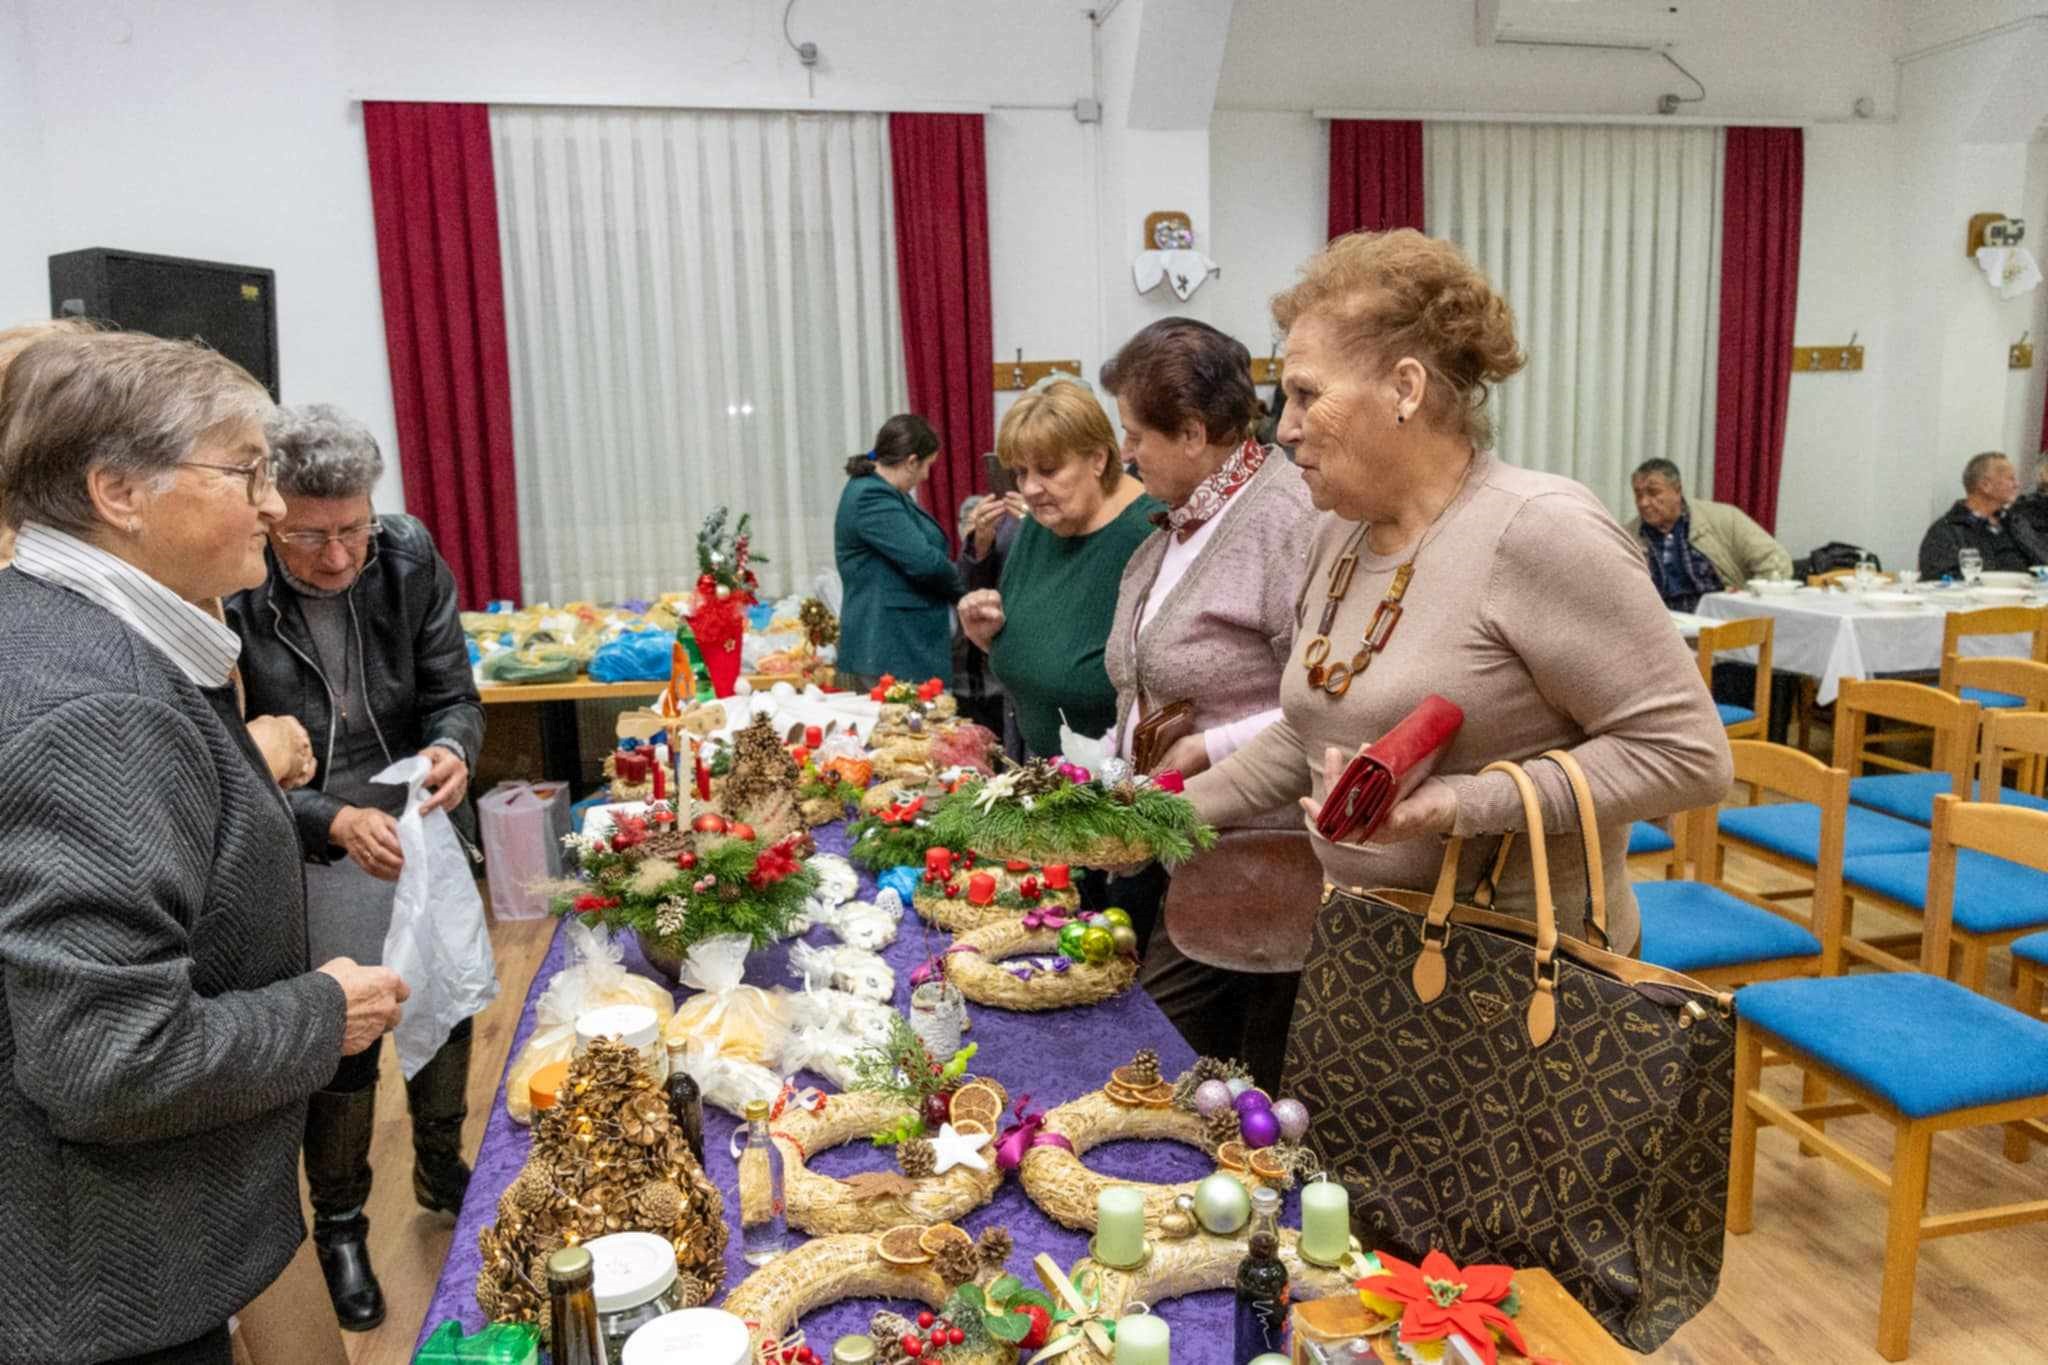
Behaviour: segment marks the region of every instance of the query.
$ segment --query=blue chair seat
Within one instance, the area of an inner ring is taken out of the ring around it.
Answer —
[[[1958,849],[1952,919],[1955,926],[1970,933],[1987,934],[2037,926],[2048,927],[2048,874],[1970,849]],[[1847,858],[1843,870],[1844,883],[1850,888],[1872,892],[1924,912],[1927,890],[1929,853],[1899,853]]]
[[[1672,836],[1655,825],[1644,821],[1637,821],[1630,825],[1627,853],[1629,857],[1670,852],[1676,847]]]
[[[1751,842],[1761,848],[1811,865],[1817,861],[1820,839],[1820,810],[1812,803],[1785,803],[1723,810],[1718,817],[1718,828],[1725,834]],[[1931,835],[1926,828],[1852,805],[1846,811],[1845,856],[1924,852],[1930,847]]]
[[[1931,825],[1935,797],[1952,791],[1952,781],[1946,773],[1929,772],[1925,773],[1904,773],[1854,778],[1850,785],[1850,800],[1856,805],[1920,825]],[[2001,803],[2048,812],[2048,799],[2002,788],[1998,795]],[[1981,787],[1974,781],[1969,788],[1971,799],[1977,799]]]
[[[2014,957],[2048,968],[2048,930],[2014,940],[2008,947]]]
[[[1755,719],[1755,713],[1752,709],[1725,703],[1716,702],[1716,708],[1722,724],[1727,726],[1749,721]]]
[[[1919,973],[1887,972],[1842,977],[1797,979],[1759,983],[1736,991],[1737,1014],[1885,1100],[1908,1118],[1920,1118],[2048,1094],[2048,1025],[1949,981]]]
[[[1789,920],[1748,903],[1718,887],[1693,881],[1660,881],[1634,884],[1640,919],[1640,955],[1643,961],[1674,971],[1689,972],[1819,954],[1823,947],[1814,934]]]
[[[1964,687],[1959,690],[1959,695],[1963,700],[1975,702],[1986,709],[2012,709],[2021,708],[2027,705],[2027,699],[2021,696],[1993,690]]]

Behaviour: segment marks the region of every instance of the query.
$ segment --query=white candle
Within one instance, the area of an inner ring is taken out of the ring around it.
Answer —
[[[1109,1186],[1099,1192],[1097,1203],[1098,1218],[1095,1241],[1095,1257],[1101,1262],[1115,1266],[1130,1266],[1140,1261],[1144,1254],[1144,1202],[1142,1194],[1135,1188],[1124,1186]]]
[[[1123,1317],[1118,1321],[1115,1339],[1114,1358],[1116,1365],[1169,1365],[1170,1332],[1165,1320],[1148,1313]]]
[[[1341,1261],[1349,1247],[1349,1196],[1343,1185],[1324,1179],[1304,1185],[1301,1194],[1302,1235],[1299,1247],[1306,1258],[1328,1264]]]

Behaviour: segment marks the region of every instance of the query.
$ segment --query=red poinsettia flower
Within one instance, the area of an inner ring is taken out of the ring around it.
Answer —
[[[599,914],[608,909],[617,908],[620,902],[616,898],[588,894],[577,897],[573,904],[573,909],[579,913],[592,914]]]
[[[1162,791],[1175,794],[1183,793],[1185,788],[1183,775],[1178,770],[1167,770],[1156,775],[1153,780]]]
[[[924,807],[927,798],[920,796],[909,802],[884,807],[878,816],[882,824],[894,826],[911,823]]]
[[[1512,1288],[1512,1269],[1501,1265],[1477,1265],[1461,1268],[1441,1251],[1431,1250],[1417,1267],[1381,1250],[1377,1255],[1387,1272],[1356,1281],[1357,1288],[1404,1304],[1400,1325],[1400,1340],[1411,1343],[1441,1340],[1454,1332],[1464,1337],[1487,1365],[1497,1365],[1496,1330],[1524,1356],[1528,1350],[1516,1326],[1502,1306]]]

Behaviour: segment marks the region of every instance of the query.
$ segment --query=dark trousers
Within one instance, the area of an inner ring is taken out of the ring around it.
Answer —
[[[107,1361],[103,1365],[231,1365],[230,1335],[227,1325],[223,1324],[197,1339],[180,1345]]]
[[[1755,700],[1756,665],[1742,662],[1718,662],[1714,664],[1710,691],[1716,702],[1752,708]],[[1790,723],[1798,704],[1799,675],[1774,670],[1770,692],[1770,716],[1767,736],[1771,743],[1786,744]]]

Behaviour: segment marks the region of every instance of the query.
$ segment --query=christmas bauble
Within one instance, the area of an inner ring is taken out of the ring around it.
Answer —
[[[1240,1114],[1241,1135],[1246,1146],[1256,1149],[1270,1147],[1279,1139],[1281,1131],[1278,1120],[1270,1109],[1261,1108]]]
[[[1109,931],[1099,926],[1088,926],[1083,928],[1079,943],[1083,959],[1090,964],[1105,964],[1116,951],[1114,940]]]
[[[732,838],[739,840],[751,842],[755,840],[756,836],[755,830],[748,824],[736,821],[730,823],[726,829],[726,833]]]
[[[1234,1234],[1244,1226],[1250,1216],[1250,1199],[1243,1185],[1230,1175],[1219,1172],[1200,1180],[1195,1191],[1195,1216],[1202,1228],[1210,1233],[1226,1236]]]
[[[1129,925],[1112,925],[1109,930],[1117,953],[1125,957],[1136,957],[1138,953],[1138,940],[1134,930]]]
[[[1089,931],[1087,926],[1077,921],[1068,924],[1059,931],[1057,942],[1058,950],[1063,956],[1075,961],[1085,961],[1082,945],[1082,936]]]
[[[1204,1118],[1210,1118],[1231,1109],[1232,1097],[1228,1087],[1222,1080],[1212,1079],[1201,1082],[1194,1094],[1194,1105],[1197,1113]]]
[[[1226,1082],[1233,1097],[1240,1095],[1251,1088],[1251,1083],[1248,1079],[1241,1077],[1229,1077]]]
[[[1121,908],[1112,906],[1101,911],[1101,917],[1113,926],[1132,927],[1132,920],[1128,913]]]
[[[1265,1093],[1255,1088],[1250,1088],[1236,1095],[1233,1100],[1232,1107],[1242,1117],[1254,1112],[1266,1111],[1270,1113],[1271,1101]]]
[[[727,823],[724,817],[714,812],[705,812],[696,817],[692,824],[692,829],[699,833],[716,834],[726,833]]]
[[[1288,1097],[1275,1102],[1271,1111],[1278,1123],[1282,1137],[1291,1142],[1298,1142],[1304,1135],[1309,1123],[1309,1114],[1304,1104],[1296,1098]]]

